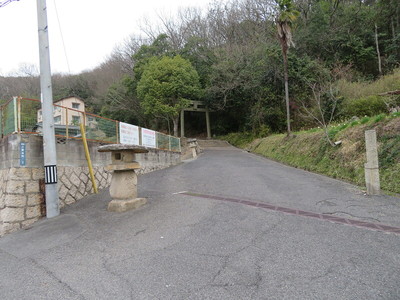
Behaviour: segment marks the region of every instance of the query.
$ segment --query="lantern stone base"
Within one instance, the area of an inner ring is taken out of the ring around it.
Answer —
[[[107,168],[115,170],[113,171],[110,189],[110,194],[112,201],[108,205],[108,211],[115,212],[124,212],[130,210],[136,209],[142,206],[146,203],[146,198],[137,198],[137,175],[134,169],[123,169],[121,170],[120,166],[111,165]]]
[[[126,200],[113,200],[109,202],[108,207],[108,211],[113,212],[125,212],[129,210],[132,210],[137,209],[145,204],[146,204],[147,200],[146,198],[134,198],[136,199]]]

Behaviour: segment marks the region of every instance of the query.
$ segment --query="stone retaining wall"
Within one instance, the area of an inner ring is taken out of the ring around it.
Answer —
[[[30,225],[45,215],[44,182],[42,143],[42,138],[38,136],[26,135],[13,135],[0,141],[0,236]],[[81,140],[71,140],[59,139],[57,144],[58,174],[58,185],[60,208],[78,201],[87,195],[94,192],[92,186]],[[137,159],[142,167],[139,173],[146,173],[168,167],[180,163],[180,153],[160,150],[152,150],[148,153],[137,155]],[[95,177],[99,190],[108,187],[111,181],[111,174],[103,168],[111,162],[111,153],[97,153],[98,143],[89,143],[89,149],[91,156]],[[21,142],[26,143],[26,166],[20,166],[19,147]]]
[[[0,236],[4,234],[21,228],[29,225],[36,221],[42,216],[42,212],[44,207],[43,202],[43,197],[40,191],[40,187],[39,180],[44,177],[38,169],[24,168],[12,168],[8,169],[0,170],[0,226]]]
[[[58,169],[58,188],[60,204],[60,208],[63,208],[64,206],[72,204],[86,196],[93,193],[92,183],[91,182],[88,167],[61,167],[56,168]],[[98,166],[93,168],[96,183],[99,190],[103,189],[109,186],[111,181],[111,173],[105,171],[104,167]]]

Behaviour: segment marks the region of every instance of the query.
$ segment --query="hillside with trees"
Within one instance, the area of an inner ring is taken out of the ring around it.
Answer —
[[[155,98],[172,99],[170,91],[161,95],[141,88],[154,70],[154,64],[164,65],[167,60],[179,59],[194,74],[189,81],[193,86],[193,93],[174,94],[180,99],[205,101],[212,110],[212,132],[219,135],[235,132],[250,132],[256,136],[314,127],[328,127],[331,122],[389,112],[400,105],[400,96],[396,93],[400,88],[400,0],[234,0],[230,1],[214,1],[204,11],[194,8],[181,9],[174,17],[160,17],[160,26],[147,25],[143,29],[144,37],[132,36],[122,45],[118,46],[105,62],[93,70],[74,75],[53,75],[54,99],[66,96],[78,96],[85,100],[89,110],[107,117],[164,131],[170,130],[169,123],[176,119],[176,113]],[[16,95],[34,98],[39,97],[39,86],[37,74],[31,68],[24,66],[16,77],[0,77],[0,99],[7,99]],[[199,134],[204,126],[198,124],[200,119],[194,113],[187,127],[192,134]],[[385,76],[392,76],[392,83],[383,85],[379,81]],[[171,105],[179,108],[187,102],[175,99]]]

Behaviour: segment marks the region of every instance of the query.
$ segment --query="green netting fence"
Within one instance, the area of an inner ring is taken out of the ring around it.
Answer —
[[[181,147],[180,138],[175,137],[171,136],[170,137],[170,146],[171,144],[170,150],[173,151],[177,152],[181,152]]]
[[[159,132],[157,132],[156,135],[156,147],[159,149],[166,150],[170,150],[169,136],[161,133]]]
[[[179,138],[168,135],[158,132],[156,134],[156,147],[159,149],[172,151],[179,152],[181,151],[180,143],[180,139]]]
[[[53,112],[55,133],[56,137],[79,139],[82,137],[80,130],[80,123],[85,124],[86,136],[88,140],[106,143],[119,143],[119,128],[120,122],[93,114],[84,112],[71,108],[54,104]],[[20,98],[15,98],[0,106],[0,132],[1,138],[13,133],[42,134],[42,113],[40,101],[36,99]],[[155,144],[157,149],[181,152],[180,139],[175,137],[158,132],[155,133]],[[139,136],[142,130],[138,127]],[[139,138],[140,142],[143,139]]]
[[[1,118],[0,116],[1,122],[1,135],[2,137],[7,136],[13,133],[18,132],[17,123],[17,103],[16,99],[13,99],[2,105],[1,110]]]
[[[38,126],[38,118],[41,118],[41,115],[39,117],[39,113],[41,114],[41,104],[39,100],[31,99],[19,99],[17,104],[19,109],[19,132],[30,132],[34,133],[37,132]]]
[[[87,139],[111,143],[119,143],[118,136],[118,121],[113,120],[105,118],[92,114],[87,113],[86,116],[85,125],[86,135]]]
[[[3,136],[3,105],[0,105],[0,138],[4,137]]]

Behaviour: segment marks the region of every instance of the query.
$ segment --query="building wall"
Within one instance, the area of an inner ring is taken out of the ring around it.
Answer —
[[[30,225],[45,215],[43,155],[42,146],[42,137],[34,135],[12,135],[0,141],[0,236]],[[87,195],[93,193],[92,183],[90,179],[82,141],[69,139],[57,138],[57,145],[58,185],[60,208],[78,201]],[[149,154],[138,154],[136,158],[142,167],[139,173],[146,173],[168,167],[180,163],[180,153],[161,150],[150,150]],[[111,154],[106,152],[98,152],[97,148],[101,143],[89,142],[89,150],[94,170],[96,181],[99,189],[104,189],[110,185],[112,173],[105,171],[105,166],[111,163]],[[20,155],[20,145],[22,141],[26,146],[25,166],[21,166]]]
[[[60,100],[54,103],[57,106],[54,106],[54,112],[53,114],[54,118],[60,117],[60,121],[55,123],[61,125],[72,125],[75,123],[73,119],[75,115],[81,118],[81,122],[83,117],[81,112],[85,112],[85,107],[84,102],[80,99],[76,97],[69,97]],[[37,115],[37,119],[38,123],[42,122],[42,111],[43,110],[39,109]],[[78,103],[80,108],[73,108],[73,103]],[[67,109],[64,108],[71,108]]]

